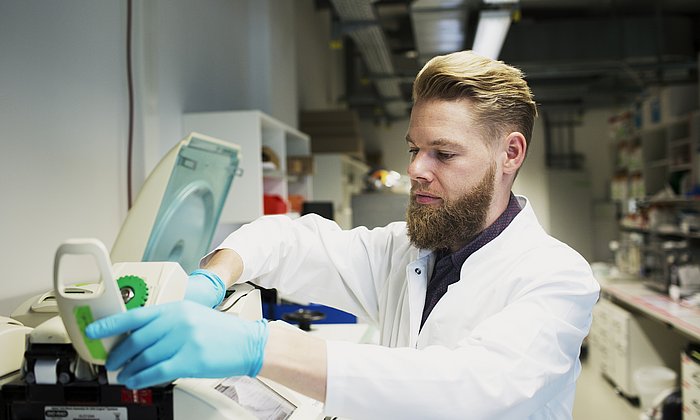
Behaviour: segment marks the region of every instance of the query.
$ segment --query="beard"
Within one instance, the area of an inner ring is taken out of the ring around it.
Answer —
[[[418,204],[415,199],[415,184],[411,191],[411,197],[406,216],[408,235],[412,244],[418,248],[435,250],[442,249],[450,249],[454,251],[459,249],[473,239],[483,230],[494,193],[495,165],[492,165],[477,185],[452,202],[445,200],[441,206],[434,206]]]

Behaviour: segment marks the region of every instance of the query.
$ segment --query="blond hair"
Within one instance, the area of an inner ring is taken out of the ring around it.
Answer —
[[[429,100],[444,100],[448,101],[466,99],[472,104],[475,114],[474,121],[486,130],[486,134],[491,138],[491,144],[495,143],[496,138],[513,131],[521,132],[529,144],[537,111],[532,93],[521,71],[502,62],[482,57],[470,51],[463,51],[441,56],[437,56],[428,61],[418,74],[413,86],[413,103]]]

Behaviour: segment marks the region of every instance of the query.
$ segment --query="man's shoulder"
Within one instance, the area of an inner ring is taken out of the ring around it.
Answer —
[[[512,264],[517,264],[537,271],[548,266],[567,266],[588,270],[589,266],[584,257],[572,247],[546,232],[537,220],[530,206],[524,208],[518,218],[501,234],[496,243],[494,258],[502,258],[508,256]]]
[[[369,233],[376,238],[383,238],[388,241],[389,241],[395,246],[410,246],[410,241],[405,221],[397,221],[388,224],[382,227],[378,227],[370,230]]]

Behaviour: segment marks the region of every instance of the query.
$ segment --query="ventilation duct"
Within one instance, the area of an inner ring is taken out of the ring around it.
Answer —
[[[407,104],[403,98],[390,53],[384,34],[378,22],[371,0],[330,0],[344,28],[349,28],[348,35],[353,41],[370,73],[375,76],[374,83],[381,100],[387,119],[401,119],[407,116]]]
[[[419,62],[423,64],[436,55],[441,55],[465,49],[465,40],[466,24],[468,15],[467,2],[462,0],[415,0],[411,6],[411,18]]]

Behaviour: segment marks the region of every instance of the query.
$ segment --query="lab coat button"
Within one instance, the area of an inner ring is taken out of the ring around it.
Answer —
[[[415,273],[419,275],[421,274],[421,269],[419,268],[415,268]]]

